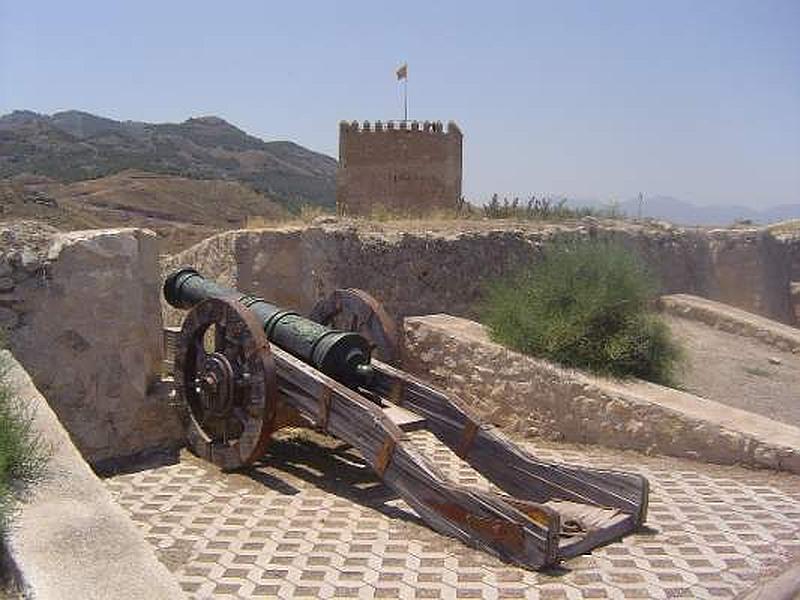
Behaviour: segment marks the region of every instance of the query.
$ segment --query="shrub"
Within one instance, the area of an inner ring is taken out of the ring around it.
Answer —
[[[44,469],[50,453],[33,429],[33,419],[30,411],[23,406],[7,379],[9,364],[0,353],[0,533],[5,531],[12,515],[15,501],[29,486],[40,480],[44,473]]]
[[[561,244],[549,250],[538,264],[507,280],[496,283],[490,287],[483,311],[483,319],[493,339],[518,351],[545,358],[569,367],[584,368],[596,373],[621,377],[633,376],[664,384],[672,384],[674,370],[680,358],[680,352],[663,320],[650,309],[658,289],[641,262],[625,247],[612,242],[586,241]]]

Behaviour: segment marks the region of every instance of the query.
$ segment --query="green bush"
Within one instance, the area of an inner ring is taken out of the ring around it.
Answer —
[[[587,369],[596,373],[621,377],[632,376],[667,385],[673,384],[673,374],[681,354],[666,325],[651,309],[657,288],[640,260],[628,249],[616,243],[599,241],[583,241],[561,244],[549,250],[536,266],[490,287],[483,311],[483,321],[496,341],[521,352],[548,359],[566,366]]]
[[[32,416],[19,400],[7,379],[9,364],[0,354],[0,533],[5,531],[12,515],[15,501],[29,486],[40,480],[44,473],[44,469],[50,453],[34,430]]]

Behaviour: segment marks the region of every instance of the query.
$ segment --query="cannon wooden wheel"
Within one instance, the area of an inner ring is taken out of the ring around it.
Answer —
[[[275,428],[278,409],[278,388],[275,367],[267,339],[256,317],[233,299],[210,298],[194,307],[183,322],[175,358],[174,376],[176,393],[189,409],[188,440],[190,448],[199,456],[226,470],[247,466],[262,456]]]
[[[337,329],[359,333],[370,342],[374,356],[384,362],[391,364],[397,362],[400,357],[400,339],[395,322],[377,300],[365,291],[353,288],[335,290],[328,297],[318,301],[308,317],[318,323]]]

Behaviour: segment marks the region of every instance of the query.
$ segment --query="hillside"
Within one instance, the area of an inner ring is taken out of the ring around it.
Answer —
[[[0,220],[35,219],[63,230],[127,226],[146,227],[156,231],[162,241],[162,252],[172,252],[184,248],[222,230],[247,226],[247,220],[256,217],[269,221],[286,219],[289,214],[282,205],[263,196],[237,182],[214,180],[196,180],[175,176],[128,170],[111,176],[66,184],[43,178],[20,176],[0,181]]]
[[[287,141],[265,142],[216,117],[193,118],[178,124],[156,124],[129,121],[121,122],[78,111],[59,112],[49,116],[27,111],[16,111],[0,118],[0,179],[22,174],[34,174],[67,183],[110,175],[129,169],[176,175],[194,179],[209,179],[237,181],[292,208],[307,204],[335,206],[335,186],[336,160]]]

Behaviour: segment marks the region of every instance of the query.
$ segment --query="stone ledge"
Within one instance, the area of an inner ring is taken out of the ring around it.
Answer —
[[[406,352],[404,367],[459,396],[489,422],[508,431],[526,436],[598,445],[701,460],[719,464],[737,464],[800,473],[800,429],[677,390],[639,381],[615,381],[591,376],[518,353],[490,341],[482,325],[468,320],[441,314],[405,318]]]
[[[663,295],[659,300],[660,308],[665,312],[680,317],[699,321],[721,330],[738,335],[750,337],[783,350],[800,353],[800,330],[795,328],[731,306],[704,298],[687,294]]]
[[[46,478],[19,507],[19,511],[4,542],[4,552],[26,597],[44,600],[70,598],[86,600],[115,598],[138,599],[177,599],[185,597],[174,578],[156,558],[152,549],[85,462],[56,416],[24,370],[8,352],[2,352],[0,356],[11,363],[9,378],[19,397],[34,412],[34,428],[53,451]]]
[[[797,600],[800,596],[800,561],[796,561],[787,567],[785,565],[779,573],[770,578],[765,578],[747,591],[737,596],[737,600]]]

